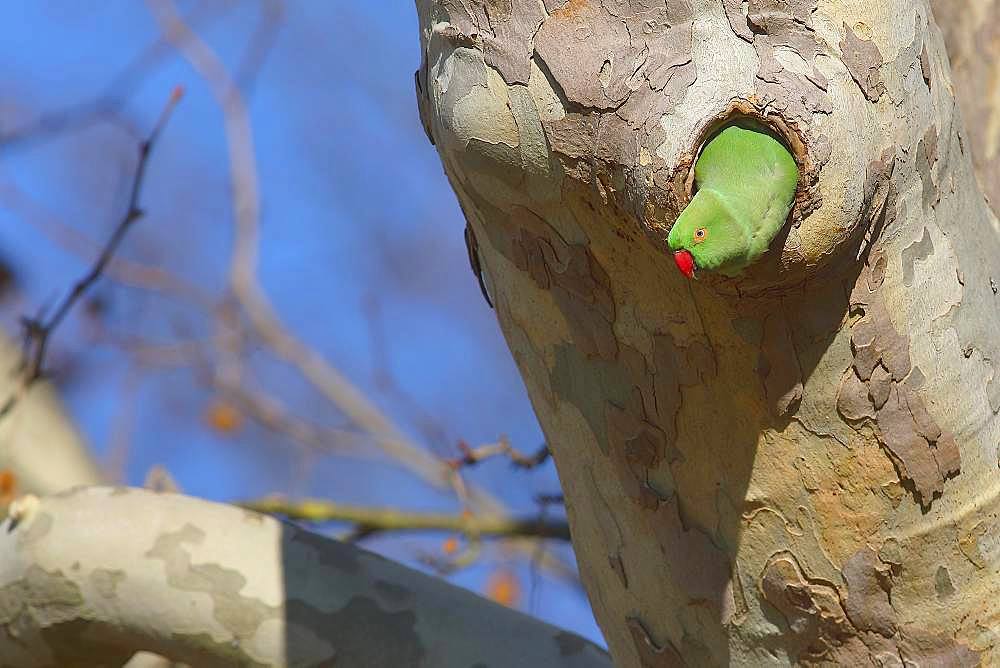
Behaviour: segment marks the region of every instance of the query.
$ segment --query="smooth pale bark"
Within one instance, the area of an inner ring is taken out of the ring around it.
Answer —
[[[833,663],[845,665],[972,665],[1000,662],[999,381],[998,299],[1000,226],[978,190],[955,104],[944,46],[926,0],[845,1],[633,0],[417,0],[424,60],[416,78],[421,116],[470,223],[470,250],[549,441],[562,480],[581,574],[617,666]],[[707,134],[737,116],[772,126],[792,148],[803,174],[792,219],[767,256],[738,280],[706,275],[685,282],[666,251],[665,234],[690,195],[690,165]]]
[[[60,401],[50,384],[44,380],[36,383],[27,391],[8,415],[0,419],[0,469],[13,473],[16,492],[42,494],[53,493],[74,485],[101,484],[102,477],[80,434],[65,414]],[[0,332],[0,404],[13,392],[17,392],[19,380],[18,366],[21,356],[19,347]]]
[[[607,654],[585,640],[356,547],[330,540],[253,512],[188,497],[127,488],[81,488],[45,498],[24,497],[14,505],[10,517],[0,525],[0,664],[7,666],[121,666],[138,650],[148,650],[194,666],[426,666],[430,667],[529,666],[607,667]]]

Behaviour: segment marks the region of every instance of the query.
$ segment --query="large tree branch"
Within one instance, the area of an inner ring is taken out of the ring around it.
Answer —
[[[257,513],[178,495],[123,488],[85,488],[46,498],[25,497],[14,504],[10,518],[0,528],[0,653],[6,665],[27,666],[121,665],[137,650],[148,650],[195,665],[469,666],[473,665],[610,666],[604,652],[585,640],[353,546],[329,540]]]

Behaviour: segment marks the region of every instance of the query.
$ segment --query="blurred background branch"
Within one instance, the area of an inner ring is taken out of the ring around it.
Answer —
[[[451,531],[477,537],[527,537],[548,538],[568,541],[570,537],[567,522],[559,520],[547,520],[541,517],[528,517],[522,518],[477,516],[470,513],[459,514],[417,513],[388,508],[359,507],[320,500],[301,500],[292,502],[277,498],[266,498],[261,500],[240,503],[243,507],[259,512],[284,516],[290,519],[316,523],[336,521],[353,525],[364,535],[386,531]]]
[[[23,335],[23,359],[20,371],[21,378],[16,388],[0,406],[0,420],[11,411],[18,400],[42,374],[49,339],[69,312],[101,277],[132,225],[143,217],[144,213],[140,207],[140,200],[144,184],[147,164],[161,132],[183,94],[183,89],[177,87],[171,94],[167,103],[148,137],[140,143],[128,202],[124,215],[116,225],[110,237],[85,275],[77,281],[49,316],[22,317]]]
[[[461,214],[421,129],[412,93],[412,71],[419,61],[412,7],[227,2],[151,2],[95,11],[66,7],[56,23],[44,8],[22,8],[6,17],[10,39],[0,47],[29,54],[7,73],[9,97],[0,101],[0,266],[10,277],[0,307],[7,331],[75,282],[106,246],[107,216],[127,194],[135,144],[159,112],[164,92],[181,83],[187,92],[184,104],[164,132],[143,196],[147,218],[101,266],[102,278],[86,291],[45,354],[46,378],[30,395],[59,389],[82,432],[62,474],[38,477],[38,464],[59,450],[56,440],[26,426],[27,401],[0,424],[0,500],[103,479],[177,490],[217,500],[262,499],[254,507],[326,530],[343,530],[381,553],[451,576],[455,582],[600,639],[576,577],[557,480],[546,449],[514,446],[544,441],[492,315],[468,272]],[[19,364],[14,347],[0,361],[7,372]],[[115,39],[86,27],[99,20]],[[37,33],[37,48],[14,37]],[[85,51],[88,70],[73,69]]]

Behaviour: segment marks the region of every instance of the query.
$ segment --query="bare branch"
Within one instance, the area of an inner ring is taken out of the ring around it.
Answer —
[[[311,499],[292,502],[277,498],[267,498],[261,500],[239,503],[243,507],[260,512],[279,515],[292,519],[313,522],[326,522],[333,521],[350,523],[366,534],[389,531],[450,531],[482,536],[547,538],[568,541],[570,537],[568,524],[564,521],[532,517],[517,518],[504,516],[479,516],[469,513],[454,514],[409,512],[392,508],[378,508],[341,504],[330,501]]]
[[[183,88],[177,87],[171,94],[149,136],[139,145],[138,156],[126,211],[90,269],[73,287],[56,308],[53,314],[44,321],[38,318],[24,319],[25,335],[25,365],[20,390],[14,391],[0,407],[0,419],[7,415],[27,388],[41,376],[49,341],[53,333],[76,303],[102,275],[130,228],[144,215],[139,205],[145,178],[148,161],[159,137],[177,104],[183,96]]]
[[[89,259],[94,255],[100,253],[101,245],[57,216],[15,183],[8,181],[0,183],[0,193],[5,207],[15,211],[19,218],[36,229],[60,248],[79,257]],[[214,300],[205,289],[179,275],[160,267],[151,266],[120,256],[112,257],[104,271],[105,276],[123,285],[164,294],[193,304],[204,310],[210,310]]]
[[[444,462],[415,443],[336,368],[293,335],[282,322],[258,282],[257,273],[259,242],[259,190],[252,128],[244,99],[236,83],[214,51],[185,23],[169,0],[150,0],[149,4],[164,33],[209,85],[223,113],[228,149],[235,218],[234,248],[230,265],[230,289],[244,311],[254,332],[276,356],[298,369],[305,379],[358,427],[373,436],[373,442],[389,456],[437,488],[454,487],[456,478],[453,470]],[[482,490],[475,489],[469,494],[483,512],[500,513],[503,508],[501,502]]]
[[[448,460],[449,465],[456,469],[463,467],[475,466],[484,460],[499,456],[507,457],[516,468],[527,469],[533,469],[548,460],[550,454],[547,444],[543,444],[533,455],[526,455],[514,449],[507,436],[501,436],[496,443],[491,443],[473,448],[464,441],[458,442],[458,447],[461,453],[461,457]]]

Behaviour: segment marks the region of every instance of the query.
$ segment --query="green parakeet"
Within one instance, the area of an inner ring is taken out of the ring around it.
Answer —
[[[798,179],[798,169],[789,151],[776,139],[767,133],[730,125],[712,138],[703,149],[695,165],[696,194],[678,217],[668,236],[668,243],[678,267],[685,276],[692,279],[697,269],[717,271],[728,276],[736,275],[765,252],[785,222],[793,203]]]

